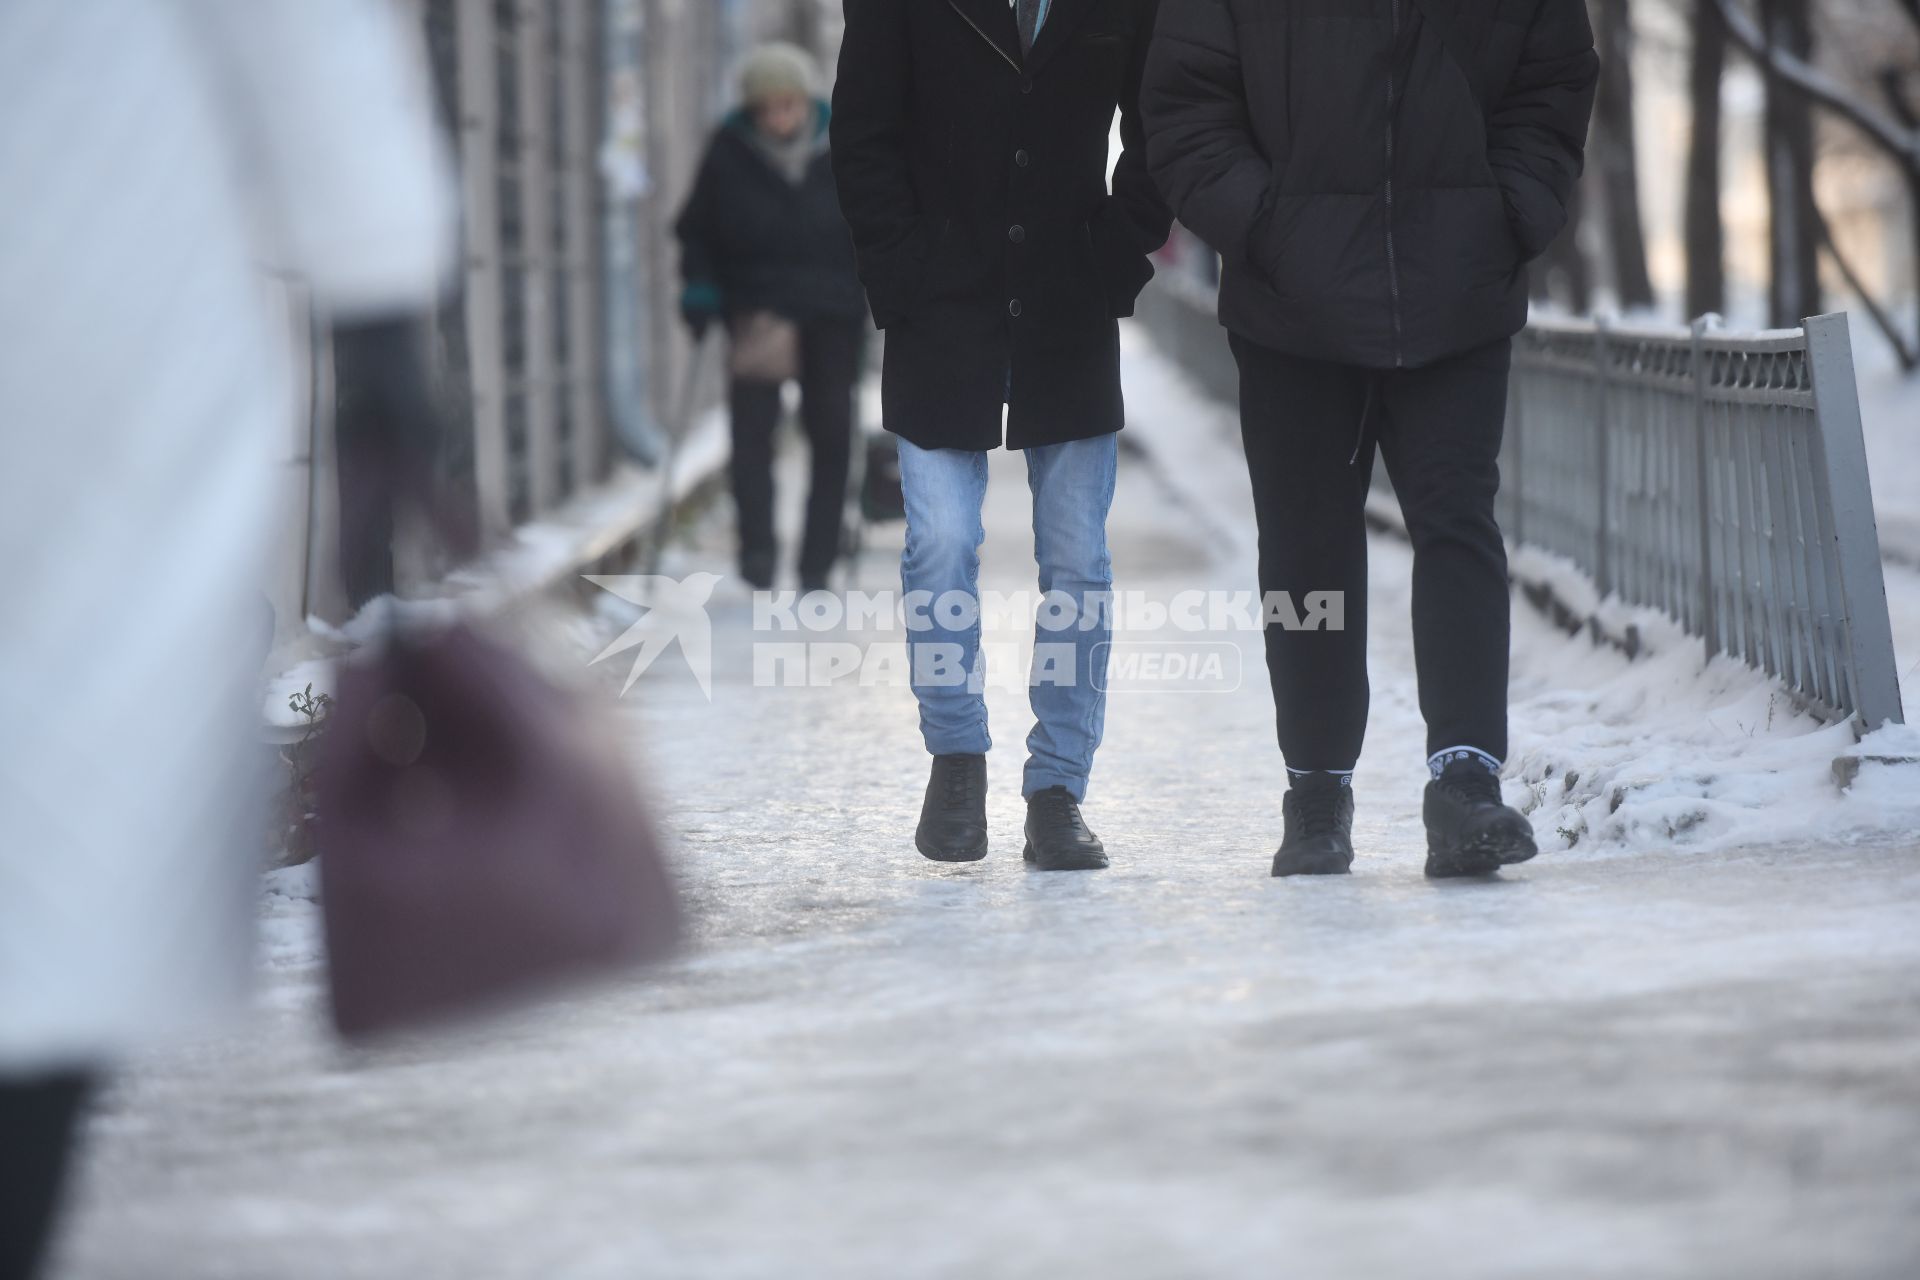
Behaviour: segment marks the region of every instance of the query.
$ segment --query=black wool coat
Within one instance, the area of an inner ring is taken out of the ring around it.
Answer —
[[[1004,444],[1019,449],[1108,435],[1123,427],[1117,326],[1153,273],[1147,256],[1166,242],[1172,217],[1146,169],[1138,91],[1159,0],[1056,0],[1031,53],[1024,55],[1009,0],[848,0],[832,125],[835,170],[875,320],[887,333],[883,386],[886,427],[923,448],[992,449],[1002,444],[1002,405],[1008,409]],[[1117,108],[1124,151],[1108,188],[1109,144]]]
[[[727,314],[766,309],[798,321],[821,319],[864,320],[867,310],[858,278],[852,245],[839,205],[830,159],[823,144],[798,185],[776,170],[751,137],[753,126],[745,113],[736,113],[715,132],[675,230],[682,247],[682,275],[689,287],[715,289]],[[823,129],[827,107],[821,105]]]
[[[1220,298],[1221,322],[1252,343],[1297,356],[1376,368],[1418,367],[1511,335],[1524,326],[1528,305],[1526,266],[1561,232],[1582,166],[1599,66],[1585,0],[1166,0],[1143,91],[1151,168],[1183,221],[1221,254],[1225,262]]]

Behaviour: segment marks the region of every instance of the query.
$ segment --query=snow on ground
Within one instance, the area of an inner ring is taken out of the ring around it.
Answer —
[[[1536,809],[1542,831],[1579,824],[1580,842],[1488,883],[1432,885],[1420,875],[1422,744],[1406,629],[1408,555],[1385,538],[1376,544],[1375,720],[1359,778],[1356,876],[1312,884],[1268,878],[1282,786],[1257,634],[1221,635],[1242,679],[1230,692],[1119,690],[1088,812],[1117,859],[1102,875],[1031,876],[1018,859],[1023,691],[993,687],[992,857],[973,868],[927,864],[909,846],[925,769],[905,688],[756,688],[745,595],[718,597],[713,701],[682,668],[658,667],[618,706],[674,831],[695,944],[668,968],[507,1020],[365,1054],[343,1053],[322,1032],[313,872],[277,872],[262,907],[268,941],[261,1017],[240,1035],[145,1063],[118,1079],[96,1121],[61,1280],[710,1277],[1181,1280],[1194,1276],[1776,1278],[1910,1276],[1920,1256],[1919,870],[1908,833],[1883,827],[1891,796],[1816,787],[1832,735],[1768,710],[1766,682],[1671,650],[1638,664],[1562,640],[1519,611],[1516,799],[1545,765],[1613,783]],[[1248,585],[1246,498],[1228,415],[1197,398],[1129,332],[1132,438],[1115,507],[1115,562],[1122,583],[1152,593]],[[1033,574],[1019,460],[999,457],[987,514],[986,587],[1017,591]],[[728,534],[719,517],[695,528],[674,569],[726,569]],[[892,583],[898,532],[880,534],[857,573],[863,589]],[[573,643],[580,663],[624,621],[608,609]],[[1827,821],[1817,839],[1779,839],[1812,811]],[[625,672],[594,668],[610,699]]]

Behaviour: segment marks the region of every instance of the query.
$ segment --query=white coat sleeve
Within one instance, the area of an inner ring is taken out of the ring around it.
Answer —
[[[425,308],[432,303],[452,267],[457,237],[452,161],[435,117],[417,7],[402,0],[177,0],[208,49],[210,63],[260,214],[272,266],[306,278],[321,309],[346,320]]]

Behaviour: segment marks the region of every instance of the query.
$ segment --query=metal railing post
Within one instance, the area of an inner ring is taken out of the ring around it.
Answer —
[[[1699,624],[1709,658],[1716,652],[1716,605],[1712,567],[1712,517],[1710,455],[1708,440],[1708,390],[1710,383],[1710,363],[1704,340],[1709,321],[1703,316],[1692,323],[1693,379],[1693,415],[1696,451],[1696,477],[1699,526]]]
[[[530,512],[536,516],[554,506],[558,491],[557,359],[554,297],[555,245],[554,215],[552,89],[549,76],[550,12],[546,0],[520,0],[516,31],[519,197],[522,333],[525,362],[521,392],[525,410],[525,443],[526,490]]]
[[[503,278],[498,168],[499,106],[495,12],[492,4],[460,4],[456,11],[461,164],[466,213],[466,322],[473,407],[474,463],[477,506],[482,529],[490,535],[506,534],[512,526],[507,459]]]
[[[1595,473],[1598,496],[1597,510],[1596,555],[1594,574],[1598,594],[1603,598],[1613,591],[1611,510],[1612,486],[1610,455],[1611,385],[1611,337],[1607,320],[1601,317],[1595,324],[1595,343],[1597,414],[1594,437],[1596,450]]]
[[[566,227],[567,330],[568,338],[567,396],[570,407],[570,472],[575,489],[589,487],[601,474],[606,423],[603,410],[604,350],[599,290],[598,161],[595,100],[601,77],[594,46],[595,17],[590,0],[561,0],[561,25]]]
[[[1818,481],[1826,486],[1831,499],[1835,542],[1845,613],[1843,623],[1857,701],[1856,716],[1867,730],[1904,721],[1868,467],[1847,315],[1839,312],[1806,320],[1807,350],[1815,404]]]

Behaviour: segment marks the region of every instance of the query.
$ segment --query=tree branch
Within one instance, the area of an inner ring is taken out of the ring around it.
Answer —
[[[1912,373],[1920,369],[1920,355],[1907,342],[1892,318],[1872,296],[1863,280],[1842,252],[1830,224],[1822,212],[1816,208],[1814,212],[1816,232],[1824,248],[1873,321],[1893,348],[1903,372]]]
[[[1879,72],[1878,80],[1889,108],[1902,125],[1911,130],[1920,130],[1920,115],[1906,89],[1907,70],[1898,66],[1887,66]],[[1920,5],[1920,0],[1913,0],[1913,4]]]
[[[1920,169],[1920,135],[1865,101],[1802,58],[1772,45],[1751,16],[1733,0],[1715,0],[1725,19],[1729,33],[1750,57],[1757,61],[1769,76],[1786,82],[1812,100],[1848,120],[1901,162],[1909,170]]]

